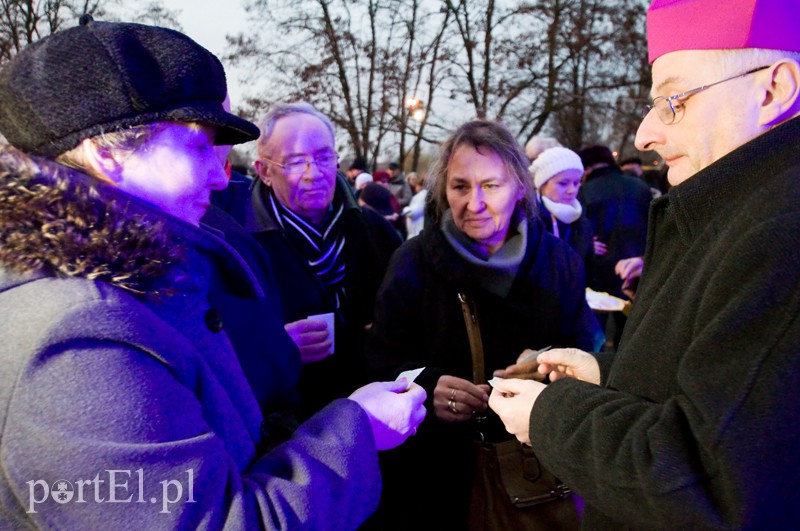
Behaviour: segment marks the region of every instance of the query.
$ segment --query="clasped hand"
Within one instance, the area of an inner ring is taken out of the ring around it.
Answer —
[[[470,381],[452,375],[442,375],[438,380],[434,389],[433,404],[435,414],[440,419],[446,422],[464,422],[472,418],[476,414],[481,414],[487,411],[490,388],[488,384],[477,385]]]
[[[317,319],[310,319],[306,318],[286,324],[285,329],[300,351],[301,359],[304,364],[320,361],[324,359],[330,355],[333,343],[327,330],[327,326],[325,322]]]
[[[530,416],[536,400],[546,386],[532,379],[509,378],[501,380],[495,384],[489,399],[489,406],[499,416],[508,432],[513,435],[522,443],[530,444]],[[596,384],[600,384],[600,373],[599,366],[594,356],[578,349],[553,349],[539,354],[536,359],[537,371],[542,377],[549,376],[551,381],[569,377]]]

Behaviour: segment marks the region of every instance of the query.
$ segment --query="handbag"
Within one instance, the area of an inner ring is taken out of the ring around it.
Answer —
[[[469,528],[477,530],[496,529],[533,529],[576,530],[580,528],[577,510],[571,496],[572,490],[562,482],[541,464],[530,446],[524,445],[515,439],[495,444],[487,442],[480,438],[476,443],[476,463],[470,503]],[[484,355],[477,312],[474,305],[462,291],[458,296],[460,302],[469,340],[472,358],[473,380],[476,384],[486,383],[484,364]]]

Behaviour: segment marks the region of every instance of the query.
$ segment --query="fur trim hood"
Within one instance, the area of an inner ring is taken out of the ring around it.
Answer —
[[[166,229],[167,218],[158,209],[84,174],[50,161],[30,158],[12,147],[4,146],[0,148],[0,266],[16,273],[43,272],[50,275],[80,277],[105,282],[138,295],[152,296],[166,293],[164,278],[172,266],[180,260],[183,253],[182,247],[174,244],[171,232]]]

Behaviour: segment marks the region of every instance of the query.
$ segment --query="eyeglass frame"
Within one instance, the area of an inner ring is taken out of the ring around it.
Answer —
[[[328,166],[319,162],[315,156],[307,155],[292,155],[294,156],[303,158],[305,164],[302,170],[296,172],[296,175],[301,175],[309,169],[312,163],[318,168],[328,167]],[[262,157],[259,159],[277,166],[291,174],[291,170],[287,170],[288,163],[281,163],[266,157]],[[337,165],[339,161],[339,155],[335,150],[332,154]]]
[[[653,99],[650,105],[645,105],[642,114],[643,120],[654,109],[656,109],[657,101],[662,100],[666,102],[672,114],[672,119],[667,122],[662,118],[661,113],[657,112],[658,119],[665,125],[672,125],[676,121],[678,112],[673,105],[672,100],[688,99],[688,97],[696,94],[714,86],[722,83],[742,77],[770,68],[773,65],[767,65],[748,70],[748,71],[719,81],[704,85],[670,96],[660,96]]]

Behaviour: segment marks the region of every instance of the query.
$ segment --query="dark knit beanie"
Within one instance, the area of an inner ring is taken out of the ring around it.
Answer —
[[[130,23],[96,22],[84,15],[79,26],[57,32],[26,47],[0,70],[0,131],[10,143],[23,151],[52,158],[77,146],[83,139],[156,121],[196,122],[217,127],[215,144],[232,145],[254,140],[260,135],[257,126],[224,110],[222,106],[227,90],[225,74],[221,63],[215,56],[182,33],[169,29]]]
[[[349,168],[351,170],[360,170],[367,171],[367,160],[363,157],[356,157],[351,164]]]
[[[617,163],[612,152],[608,147],[600,145],[594,145],[583,149],[578,152],[578,154],[585,169],[599,163],[605,163],[611,166],[617,166]]]
[[[366,185],[359,193],[358,198],[382,215],[387,216],[396,213],[392,207],[392,192],[383,186],[373,182]]]

